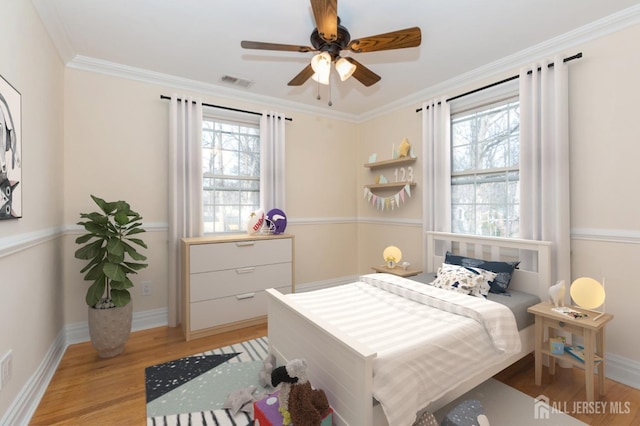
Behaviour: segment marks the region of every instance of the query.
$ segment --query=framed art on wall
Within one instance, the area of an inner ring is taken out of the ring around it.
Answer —
[[[21,94],[0,75],[0,219],[13,219],[22,217],[22,188],[21,183],[22,179],[21,156],[22,141],[21,134]]]

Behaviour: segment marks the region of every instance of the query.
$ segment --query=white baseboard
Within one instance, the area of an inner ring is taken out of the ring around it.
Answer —
[[[0,421],[0,426],[26,426],[35,412],[41,399],[59,364],[68,346],[72,344],[90,341],[89,331],[87,322],[68,324],[60,332],[52,344],[40,365],[22,389]],[[168,325],[168,308],[157,309],[133,313],[132,324],[132,331],[136,331]]]
[[[66,349],[65,340],[64,329],[62,329],[56,338],[38,368],[23,387],[0,421],[0,425],[5,426],[27,426],[48,386]]]
[[[640,390],[640,362],[639,362],[613,354],[607,352],[606,357],[606,376],[610,379],[635,388]]]
[[[152,328],[164,326],[168,325],[168,308],[161,308],[157,309],[137,312],[133,313],[132,324],[132,331],[137,331]],[[88,322],[80,322],[65,326],[66,345],[69,345],[83,342],[90,341]]]

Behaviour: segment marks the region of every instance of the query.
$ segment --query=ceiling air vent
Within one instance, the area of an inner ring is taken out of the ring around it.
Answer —
[[[232,85],[239,86],[245,88],[249,88],[253,83],[253,81],[227,75],[223,75],[221,79],[222,82],[225,83]]]

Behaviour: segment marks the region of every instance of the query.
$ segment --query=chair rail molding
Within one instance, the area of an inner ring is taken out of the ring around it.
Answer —
[[[635,244],[640,244],[640,231],[636,230],[616,229],[586,228],[575,228],[571,230],[571,239],[576,240],[594,241],[614,243]]]

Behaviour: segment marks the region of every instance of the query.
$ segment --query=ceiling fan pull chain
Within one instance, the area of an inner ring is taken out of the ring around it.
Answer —
[[[321,100],[320,91],[320,83],[318,79],[317,84],[317,100]]]
[[[331,77],[329,80],[329,97],[328,106],[330,107],[332,106],[332,102],[331,85]]]

